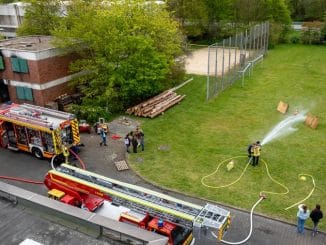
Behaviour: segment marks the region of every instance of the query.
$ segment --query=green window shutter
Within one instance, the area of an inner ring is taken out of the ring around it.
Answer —
[[[21,87],[17,86],[16,89],[17,98],[20,99],[25,99],[24,87]]]
[[[4,61],[2,56],[0,56],[0,70],[3,70],[4,68]]]
[[[12,70],[15,72],[20,72],[20,67],[18,58],[14,57],[9,58],[11,59]]]
[[[27,60],[19,58],[18,59],[19,66],[20,68],[20,72],[24,73],[28,73],[29,69],[28,70],[28,65]]]
[[[33,93],[31,88],[17,86],[16,89],[17,98],[22,100],[26,100],[33,101]]]
[[[24,94],[25,100],[33,101],[33,97],[32,90],[31,88],[24,87]]]

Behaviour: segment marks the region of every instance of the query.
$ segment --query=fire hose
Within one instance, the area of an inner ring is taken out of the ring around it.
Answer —
[[[16,177],[4,176],[0,176],[1,179],[5,179],[10,180],[23,182],[27,183],[36,184],[43,184],[43,181],[37,181],[21,178]]]
[[[245,243],[247,241],[248,241],[251,236],[253,228],[253,212],[256,207],[262,200],[266,199],[266,196],[262,194],[260,194],[260,198],[258,200],[253,206],[251,209],[250,216],[250,230],[248,236],[244,239],[238,242],[231,242],[224,240],[222,240],[220,241],[226,244],[228,244],[235,245]],[[216,239],[217,237],[212,231],[211,233]]]
[[[259,200],[254,204],[251,210],[250,215],[250,231],[248,235],[244,240],[237,242],[230,242],[223,240],[220,241],[227,244],[241,244],[245,242],[250,238],[252,233],[253,219],[253,212],[256,207],[260,202],[266,198],[266,197],[263,193],[267,193],[277,195],[285,195],[289,193],[289,189],[286,186],[279,182],[274,179],[271,175],[269,171],[268,164],[262,159],[261,161],[264,163],[268,177],[275,183],[283,187],[286,190],[283,192],[261,191]],[[231,160],[232,161],[236,158],[245,157],[243,156],[238,156],[236,157],[230,158],[223,161],[218,165],[215,171],[206,176],[202,177],[201,182],[205,187],[218,189],[228,187],[238,182],[242,177],[246,171],[251,161],[251,159],[250,158],[248,162],[238,178],[234,181],[228,184],[219,186],[215,186],[209,185],[205,183],[205,179],[217,173],[217,172],[222,164]],[[308,196],[302,200],[284,209],[287,210],[294,207],[308,199],[312,194],[313,193],[316,186],[315,185],[314,177],[308,174],[299,174],[299,178],[304,181],[307,178],[303,176],[309,176],[312,180],[313,184],[313,188],[310,192]],[[217,237],[212,231],[212,235],[217,238]]]
[[[85,164],[79,156],[75,152],[70,149],[69,148],[69,152],[73,155],[74,155],[75,159],[76,157],[79,162],[81,166],[81,168],[85,170],[86,169],[86,165]],[[54,162],[55,157],[57,157],[57,155],[54,155],[51,159],[51,165],[52,169],[55,169]]]

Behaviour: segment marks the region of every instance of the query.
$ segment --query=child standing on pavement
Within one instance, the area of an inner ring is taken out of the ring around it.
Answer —
[[[317,204],[315,210],[314,208],[310,214],[310,217],[313,222],[314,226],[313,227],[313,234],[312,232],[313,236],[314,236],[319,233],[318,232],[317,227],[320,220],[321,219],[323,218],[323,214],[322,212],[319,204]]]
[[[100,131],[100,136],[102,140],[100,143],[100,145],[101,147],[104,143],[104,146],[107,146],[106,139],[106,134],[103,128],[101,128]]]
[[[130,139],[130,133],[129,133],[125,136],[124,141],[126,148],[126,150],[129,154],[130,152],[129,148],[130,146],[130,142],[131,144]]]

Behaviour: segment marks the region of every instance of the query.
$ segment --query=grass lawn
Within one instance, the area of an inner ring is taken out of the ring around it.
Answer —
[[[267,194],[268,198],[257,207],[257,212],[280,219],[295,222],[297,207],[285,210],[285,208],[307,197],[314,186],[309,176],[305,181],[299,180],[298,175],[303,173],[312,175],[317,185],[313,193],[305,202],[310,210],[319,202],[326,216],[326,102],[326,46],[281,45],[270,51],[264,61],[255,67],[251,79],[247,78],[243,89],[240,81],[217,97],[208,102],[205,101],[206,91],[206,77],[194,76],[194,80],[177,91],[180,94],[186,94],[186,98],[178,105],[168,110],[165,114],[154,119],[140,119],[145,135],[145,152],[130,155],[129,160],[132,167],[146,179],[159,185],[199,197],[249,210],[259,197],[261,190],[283,193],[287,190],[269,178],[262,160],[257,168],[249,166],[239,181],[227,187],[217,188],[233,182],[240,176],[247,163],[246,151],[249,143],[261,139],[278,123],[293,113],[295,109],[306,110],[320,118],[319,125],[316,130],[306,127],[302,121],[296,125],[297,131],[285,137],[277,139],[263,146],[261,157],[267,164],[271,176],[290,190],[287,195],[275,194]],[[286,115],[279,113],[276,108],[280,100],[289,103],[290,107]],[[214,172],[221,162],[223,162],[217,172],[205,179],[205,183],[215,188],[208,188],[201,183],[202,178]],[[226,170],[227,159],[234,159],[235,167],[230,172]],[[321,229],[326,230],[325,217],[320,224]],[[137,157],[143,157],[143,162],[137,163]],[[306,225],[312,227],[310,218]],[[159,150],[162,145],[165,150]]]

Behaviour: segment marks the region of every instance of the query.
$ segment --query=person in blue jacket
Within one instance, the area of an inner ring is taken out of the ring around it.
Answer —
[[[309,211],[306,205],[302,204],[301,203],[298,207],[297,217],[298,219],[297,231],[302,234],[304,232],[304,228],[305,222],[309,217],[310,212]]]

